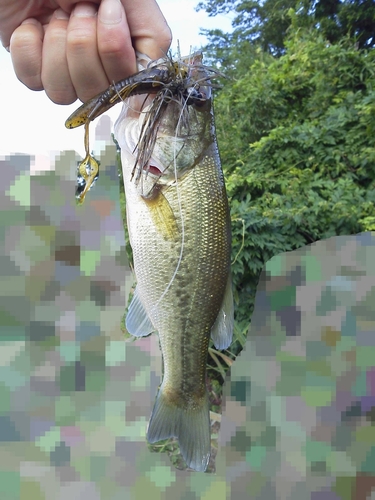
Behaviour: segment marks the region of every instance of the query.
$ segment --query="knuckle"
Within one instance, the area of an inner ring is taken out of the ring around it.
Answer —
[[[77,28],[68,32],[66,41],[68,49],[72,51],[77,53],[85,51],[93,42],[92,32],[80,28],[80,29]]]
[[[172,34],[171,30],[167,24],[165,24],[162,29],[158,32],[158,39],[159,43],[163,49],[168,49],[170,46],[172,42]]]
[[[48,43],[52,45],[57,43],[60,44],[62,40],[65,40],[66,32],[64,29],[55,28],[55,29],[46,31],[45,40],[48,40]]]
[[[122,55],[124,51],[124,46],[122,42],[121,44],[121,41],[114,39],[108,39],[104,41],[100,45],[99,49],[100,55],[105,57],[112,56],[122,56]]]
[[[41,79],[40,66],[37,61],[34,65],[32,60],[28,61],[21,61],[13,66],[17,77],[22,83],[30,89],[36,91],[43,90],[43,84]]]
[[[67,105],[73,103],[77,98],[76,94],[75,94],[74,90],[71,91],[55,89],[45,89],[45,91],[50,100],[56,104],[65,105]]]
[[[39,77],[34,77],[36,78],[29,77],[31,78],[26,78],[22,83],[31,90],[36,91],[42,91],[44,88]]]
[[[40,91],[44,90],[44,88],[39,78],[21,77],[17,76],[18,79],[24,86],[33,91]]]
[[[27,51],[34,46],[36,42],[35,35],[31,30],[20,29],[20,28],[14,32],[11,38],[11,48],[12,52],[20,50]]]
[[[64,75],[60,75],[58,79],[55,75],[48,74],[44,76],[42,74],[42,82],[46,93],[50,100],[57,104],[61,104],[63,105],[70,104],[76,100],[77,96],[74,88],[70,81],[68,81]]]

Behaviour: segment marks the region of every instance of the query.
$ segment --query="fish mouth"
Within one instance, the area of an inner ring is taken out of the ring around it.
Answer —
[[[164,173],[154,164],[144,165],[143,169],[146,173],[146,175],[149,174],[151,174],[155,176],[159,177]]]

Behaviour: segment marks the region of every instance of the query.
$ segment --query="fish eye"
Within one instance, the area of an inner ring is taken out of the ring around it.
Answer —
[[[199,107],[203,106],[206,102],[207,101],[207,97],[205,93],[199,90],[201,89],[193,87],[188,87],[185,92],[184,94],[185,100],[186,98],[187,105],[194,105]]]

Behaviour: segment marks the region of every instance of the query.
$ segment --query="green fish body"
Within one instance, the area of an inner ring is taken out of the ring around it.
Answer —
[[[137,285],[126,319],[128,332],[139,337],[158,331],[163,359],[163,376],[147,431],[147,439],[151,443],[171,437],[178,437],[181,452],[188,466],[198,471],[206,470],[211,451],[210,436],[209,401],[205,381],[208,349],[210,334],[217,349],[224,349],[231,343],[233,326],[233,303],[230,270],[231,238],[229,208],[215,135],[210,87],[204,67],[197,57],[189,63],[187,76],[173,96],[166,93],[159,100],[154,96],[150,96],[140,112],[145,97],[135,96],[128,99],[115,126],[115,136],[120,146],[127,208],[127,221]],[[152,136],[152,149],[144,156],[148,161],[134,169],[138,149],[142,148],[141,136],[149,144],[146,133]],[[190,91],[193,98],[189,100]]]

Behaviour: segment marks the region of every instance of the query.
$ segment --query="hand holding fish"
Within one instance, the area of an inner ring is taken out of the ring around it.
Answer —
[[[43,1],[31,0],[0,0],[0,38],[4,47],[9,47],[15,72],[19,80],[32,90],[45,90],[50,99],[59,104],[69,104],[80,98],[83,102],[107,88],[109,84],[134,73],[136,69],[136,61],[135,50],[148,54],[154,58],[159,58],[167,52],[171,41],[171,32],[155,0],[93,0],[93,2],[82,2],[75,0],[47,0]]]

